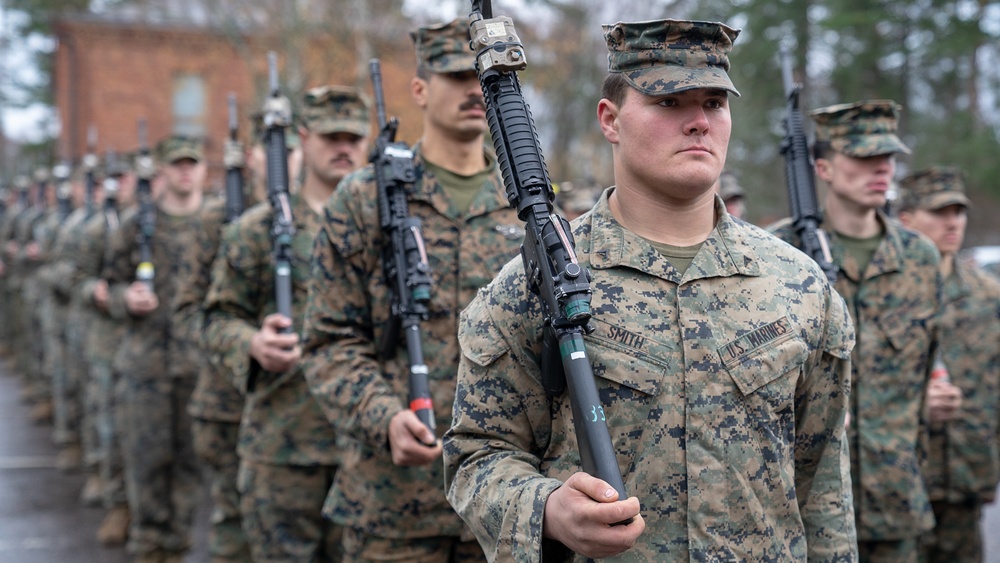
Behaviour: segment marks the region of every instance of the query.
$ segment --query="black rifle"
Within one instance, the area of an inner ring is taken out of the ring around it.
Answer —
[[[66,162],[62,162],[53,167],[52,174],[56,184],[56,190],[58,201],[58,210],[61,224],[65,221],[72,211],[71,192],[70,177],[71,171],[69,166]]]
[[[235,94],[229,93],[228,100],[229,136],[224,149],[224,164],[226,169],[225,190],[225,222],[229,223],[239,217],[244,210],[243,185],[243,178],[242,173],[245,163],[243,147],[238,140],[238,119],[236,99]]]
[[[278,80],[276,52],[268,52],[270,95],[263,107],[264,145],[266,156],[267,191],[272,210],[271,241],[275,275],[275,296],[277,312],[292,320],[292,245],[295,229],[289,195],[289,177],[285,128],[291,125],[291,105],[289,99],[281,95]],[[246,389],[251,392],[255,386],[254,372],[250,373]],[[283,328],[280,332],[286,334],[293,332],[291,326]]]
[[[822,214],[819,208],[813,169],[808,150],[808,143],[804,126],[804,117],[800,107],[801,84],[794,83],[792,75],[792,58],[788,45],[782,42],[780,51],[784,89],[787,102],[787,111],[784,120],[785,135],[781,144],[781,150],[786,162],[786,181],[792,219],[792,227],[800,243],[800,249],[814,260],[822,269],[831,285],[836,282],[838,267],[833,263],[826,233],[819,227],[822,223]]]
[[[47,211],[48,207],[48,191],[50,178],[50,174],[46,168],[37,168],[34,173],[34,177],[36,181],[37,188],[36,199],[36,205],[42,212]]]
[[[96,168],[98,164],[98,158],[96,154],[97,131],[92,124],[88,129],[88,151],[82,161],[85,172],[85,200],[86,216],[88,220],[95,212],[95,199],[94,194],[96,187]]]
[[[154,284],[155,270],[152,260],[152,242],[155,231],[156,213],[156,207],[152,192],[151,182],[155,174],[155,169],[148,145],[145,119],[140,119],[138,123],[139,153],[136,159],[137,186],[136,191],[139,204],[137,242],[139,246],[140,262],[136,269],[136,280],[144,283],[150,291],[154,291]]]
[[[103,212],[105,219],[104,248],[102,266],[102,271],[107,272],[111,266],[112,255],[109,251],[112,236],[117,230],[119,226],[118,202],[120,183],[116,175],[110,172],[115,172],[114,153],[109,151],[107,165],[109,172],[103,182],[104,199]]]
[[[611,485],[623,501],[627,497],[583,338],[584,334],[592,331],[590,273],[579,265],[574,248],[574,240],[568,222],[553,211],[554,194],[531,115],[520,88],[516,72],[526,67],[524,51],[510,17],[492,18],[491,0],[472,0],[471,47],[476,53],[476,67],[483,90],[489,126],[510,205],[517,209],[518,217],[525,222],[525,239],[520,249],[529,291],[539,296],[544,318],[544,334],[541,373],[546,392],[553,397],[568,389],[583,470]]]
[[[420,327],[420,322],[427,320],[432,280],[419,218],[409,215],[405,189],[417,179],[412,150],[404,143],[395,141],[399,121],[394,117],[387,122],[379,59],[371,59],[370,72],[375,98],[379,132],[369,159],[372,164],[376,183],[380,222],[383,237],[382,254],[383,280],[392,291],[391,304],[392,317],[389,321],[379,346],[380,357],[386,359],[394,356],[400,339],[400,331],[404,332],[410,367],[409,378],[409,407],[426,427],[434,432],[436,424],[429,386],[428,369],[424,361]]]

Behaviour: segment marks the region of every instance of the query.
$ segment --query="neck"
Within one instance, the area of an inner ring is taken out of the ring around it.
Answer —
[[[630,231],[651,241],[680,247],[691,246],[704,242],[716,225],[714,192],[709,191],[691,200],[670,200],[660,197],[655,197],[620,185],[610,194],[609,203],[612,214],[621,225]]]
[[[955,255],[952,253],[946,253],[941,255],[941,260],[939,270],[941,274],[943,279],[947,278],[953,273],[954,269],[954,259]]]
[[[864,239],[876,236],[881,233],[881,226],[878,220],[876,209],[860,206],[834,196],[828,190],[824,220],[831,229],[841,234],[854,238]]]
[[[300,190],[300,195],[311,209],[318,214],[321,214],[326,201],[333,193],[337,183],[331,186],[311,173],[307,173],[306,177]]]
[[[159,207],[166,213],[170,215],[181,216],[190,215],[198,211],[201,206],[203,196],[201,190],[193,190],[187,194],[178,194],[167,188],[159,203]]]
[[[426,128],[422,137],[420,150],[423,158],[442,168],[454,173],[465,176],[470,176],[481,171],[486,167],[487,163],[483,150],[483,135],[477,136],[473,141],[457,141],[446,136],[432,128]]]

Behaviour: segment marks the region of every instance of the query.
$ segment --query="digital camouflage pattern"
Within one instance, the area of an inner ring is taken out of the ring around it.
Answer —
[[[157,145],[155,152],[157,158],[161,163],[168,164],[183,159],[191,159],[199,162],[204,160],[204,143],[198,139],[175,135],[161,140]]]
[[[273,209],[268,201],[251,208],[224,230],[205,305],[206,319],[205,341],[212,358],[231,378],[230,385],[247,393],[239,435],[241,513],[254,561],[326,561],[320,556],[339,541],[340,528],[323,519],[322,508],[342,454],[336,434],[309,391],[301,367],[279,374],[264,371],[250,355],[250,340],[267,316],[276,312],[271,232]],[[297,191],[290,198],[296,233],[292,241],[292,302],[293,330],[301,335],[313,241],[319,229],[320,217]]]
[[[961,205],[967,208],[972,204],[965,194],[965,182],[964,175],[959,169],[952,167],[934,166],[927,169],[912,172],[899,181],[900,192],[899,201],[900,210],[910,210],[914,209],[935,210],[954,204]]]
[[[739,31],[720,23],[664,19],[652,21],[608,24],[602,26],[608,49],[609,73],[621,73],[632,86],[646,95],[657,96],[699,88],[720,88],[740,96],[727,73],[730,67],[728,56]]]
[[[325,214],[313,254],[305,328],[306,375],[310,388],[338,433],[350,439],[352,451],[343,463],[327,503],[327,515],[340,524],[380,538],[418,538],[469,534],[444,497],[442,464],[401,468],[393,465],[387,443],[390,418],[407,406],[409,364],[404,342],[400,343],[393,358],[380,362],[375,351],[390,318],[390,288],[383,282],[381,252],[383,242],[372,167],[347,175],[325,206]],[[459,313],[510,259],[518,255],[524,227],[506,201],[501,176],[492,155],[485,154],[491,173],[466,212],[453,205],[437,178],[425,170],[418,143],[414,161],[420,180],[406,193],[410,215],[421,220],[432,277],[430,318],[419,325],[439,436],[450,426],[459,354],[457,335]]]
[[[323,135],[345,132],[368,138],[371,129],[370,120],[371,103],[364,93],[355,88],[328,85],[310,89],[304,94],[300,114],[301,121],[307,130]]]
[[[432,26],[419,27],[409,33],[415,45],[417,65],[432,73],[449,73],[475,71],[475,56],[470,46],[470,20],[466,18],[457,18],[449,22]]]
[[[652,561],[852,561],[856,558],[844,422],[849,392],[849,355],[855,338],[843,301],[827,284],[817,265],[756,227],[733,221],[716,198],[717,225],[683,275],[647,241],[618,225],[608,206],[608,189],[592,211],[573,222],[578,260],[592,275],[594,332],[585,338],[603,408],[593,413],[606,419],[627,492],[639,498],[646,530],[619,560]],[[465,310],[459,334],[463,352],[453,425],[444,439],[448,498],[472,528],[492,561],[545,561],[557,551],[543,555],[542,521],[546,497],[581,467],[568,394],[547,398],[540,375],[542,320],[538,298],[528,292],[521,260],[514,260]]]
[[[910,150],[896,134],[901,106],[891,100],[869,100],[852,103],[834,105],[816,109],[809,112],[816,125],[816,140],[829,142],[833,150],[849,156],[861,158],[880,155],[900,153],[909,154]]]
[[[341,454],[333,429],[309,391],[301,367],[279,375],[264,371],[250,355],[250,342],[265,317],[276,312],[271,231],[272,208],[266,201],[250,209],[223,231],[218,257],[213,265],[212,282],[205,302],[206,318],[205,342],[212,359],[232,378],[230,383],[246,393],[246,404],[241,424],[239,451],[241,459],[270,464],[291,465],[337,465]],[[297,192],[290,197],[296,232],[292,244],[292,298],[293,330],[300,335],[305,311],[313,240],[319,229],[320,218]],[[248,381],[253,378],[253,390],[248,389]]]
[[[932,562],[980,561],[982,557],[979,518],[982,504],[993,502],[1000,475],[1000,346],[1000,282],[976,266],[956,260],[953,274],[945,279],[942,294],[939,349],[952,383],[962,390],[962,405],[953,419],[946,423],[931,423],[929,445],[923,473],[938,524],[933,531]],[[977,557],[968,557],[967,553],[977,553]]]
[[[863,273],[835,232],[829,233],[833,263],[839,267],[835,288],[848,304],[857,334],[857,343],[852,356],[850,446],[855,509],[859,541],[887,541],[911,539],[934,526],[934,521],[920,469],[922,436],[926,430],[924,395],[929,376],[929,355],[937,328],[937,308],[940,300],[939,255],[932,243],[922,236],[879,214],[878,219],[885,235]],[[797,244],[790,221],[786,220],[772,227],[775,234],[787,242]]]
[[[209,468],[209,495],[212,501],[206,550],[213,561],[250,561],[250,552],[246,536],[243,529],[238,488],[238,473],[240,462],[236,446],[238,442],[239,423],[198,418],[191,411],[189,402],[188,414],[192,414],[193,451],[201,462]]]

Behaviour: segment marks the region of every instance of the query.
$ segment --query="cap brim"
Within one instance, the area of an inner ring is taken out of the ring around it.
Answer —
[[[889,133],[856,135],[834,138],[830,142],[833,149],[846,155],[860,158],[899,153],[910,154],[911,150],[895,134]]]
[[[191,150],[185,150],[183,149],[172,152],[167,160],[170,164],[184,159],[190,159],[199,162],[203,160],[203,155],[197,151]]]
[[[437,61],[427,63],[425,67],[428,71],[439,74],[448,73],[457,73],[462,72],[475,71],[476,67],[476,60],[474,55],[470,53],[467,55],[448,55],[446,63]]]
[[[325,135],[339,133],[348,133],[356,135],[360,137],[367,137],[369,133],[369,128],[368,124],[353,123],[332,121],[324,121],[307,125],[308,130],[321,135]]]
[[[962,193],[951,191],[953,192],[943,192],[926,197],[921,203],[920,207],[927,210],[937,210],[952,205],[961,205],[967,208],[971,206],[971,201]]]
[[[658,65],[643,69],[623,72],[624,77],[635,88],[646,95],[655,96],[677,93],[694,89],[719,89],[726,90],[737,96],[741,96],[724,69],[717,67],[709,67],[691,68],[672,65]]]

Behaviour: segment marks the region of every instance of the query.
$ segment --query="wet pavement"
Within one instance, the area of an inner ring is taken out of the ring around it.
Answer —
[[[29,418],[29,406],[20,401],[20,381],[7,368],[7,364],[0,360],[0,563],[125,563],[131,561],[123,547],[104,547],[95,540],[95,533],[104,515],[104,509],[84,507],[78,500],[86,477],[79,471],[63,471],[56,467],[57,451],[51,440],[52,425],[34,425]],[[208,563],[205,546],[206,503],[202,503],[195,535],[195,549],[186,557],[186,563]]]
[[[83,507],[78,499],[85,480],[81,471],[67,472],[56,468],[56,450],[51,441],[51,426],[35,426],[30,420],[28,406],[20,401],[20,383],[7,369],[4,361],[0,359],[0,563],[126,563],[131,560],[123,548],[102,547],[95,539],[95,533],[104,514],[103,509]],[[1000,563],[1000,507],[992,504],[985,509],[982,522],[986,548],[984,563]],[[195,525],[194,549],[187,556],[186,563],[208,563],[208,557],[205,549],[207,502],[203,502]]]

